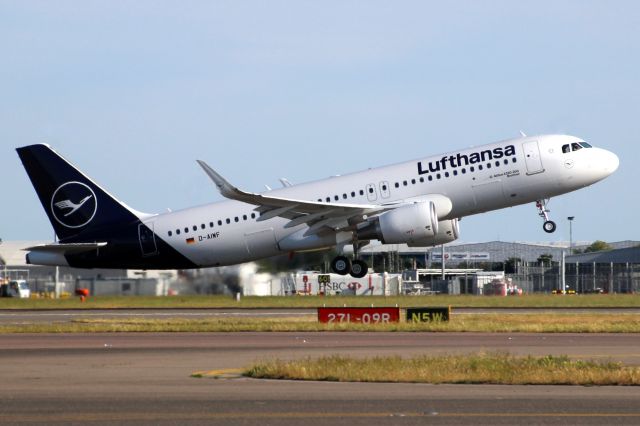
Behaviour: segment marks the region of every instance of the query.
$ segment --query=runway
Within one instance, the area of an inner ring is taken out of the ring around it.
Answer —
[[[477,352],[483,350],[506,350],[518,354],[565,354],[573,357],[617,360],[640,366],[640,336],[624,334],[517,334],[451,333],[108,333],[102,334],[22,334],[0,335],[0,422],[14,424],[32,422],[54,424],[170,424],[285,425],[457,424],[636,424],[640,423],[640,387],[503,386],[341,383],[252,380],[239,377],[230,370],[245,367],[253,361],[268,358],[298,358],[336,353],[363,356],[394,354],[406,355]],[[221,370],[228,373],[223,379],[191,378],[191,373],[203,370]]]
[[[316,317],[317,313],[316,309],[304,308],[289,309],[277,308],[236,309],[224,308],[174,309],[145,308],[143,309],[112,309],[34,310],[0,309],[0,323],[7,324],[64,323],[80,319],[145,318],[149,319],[176,318],[246,317],[265,318],[290,317]],[[565,314],[640,314],[640,308],[574,308],[570,309],[532,308],[456,308],[452,310],[453,316],[473,314],[493,314],[498,313],[502,315],[521,314],[541,314],[547,312]]]

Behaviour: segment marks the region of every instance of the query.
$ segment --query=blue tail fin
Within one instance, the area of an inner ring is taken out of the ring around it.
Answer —
[[[47,145],[39,144],[17,148],[17,151],[41,202],[58,237],[61,242],[71,242],[93,240],[99,240],[109,235],[109,226],[137,223],[139,217],[130,209],[117,200]]]

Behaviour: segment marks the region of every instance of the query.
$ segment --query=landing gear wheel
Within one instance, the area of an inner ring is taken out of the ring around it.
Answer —
[[[354,260],[351,264],[351,268],[350,275],[355,278],[360,278],[365,277],[368,271],[368,266],[366,262],[362,260]]]
[[[543,227],[544,231],[548,233],[552,233],[556,230],[556,226],[555,222],[549,220],[544,222]]]
[[[351,261],[347,257],[343,256],[336,256],[331,262],[331,269],[336,273],[340,275],[346,275],[350,272],[351,268]]]

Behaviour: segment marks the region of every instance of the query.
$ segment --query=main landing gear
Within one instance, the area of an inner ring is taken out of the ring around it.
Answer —
[[[543,230],[548,233],[552,233],[556,230],[556,226],[555,222],[551,221],[548,216],[549,211],[547,208],[547,204],[550,199],[546,199],[536,200],[536,208],[537,206],[539,216],[545,220],[543,224]]]
[[[347,257],[343,255],[336,256],[331,262],[331,268],[333,272],[342,275],[350,274],[353,278],[362,278],[367,275],[368,270],[368,266],[365,261],[358,259],[358,244],[355,240],[353,244],[354,250],[354,260],[351,260]]]

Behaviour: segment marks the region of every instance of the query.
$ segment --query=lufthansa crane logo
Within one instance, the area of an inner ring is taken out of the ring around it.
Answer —
[[[96,213],[97,209],[97,201],[94,191],[84,183],[72,181],[63,184],[54,191],[51,201],[51,211],[57,222],[68,228],[80,228],[86,225],[92,220]]]

